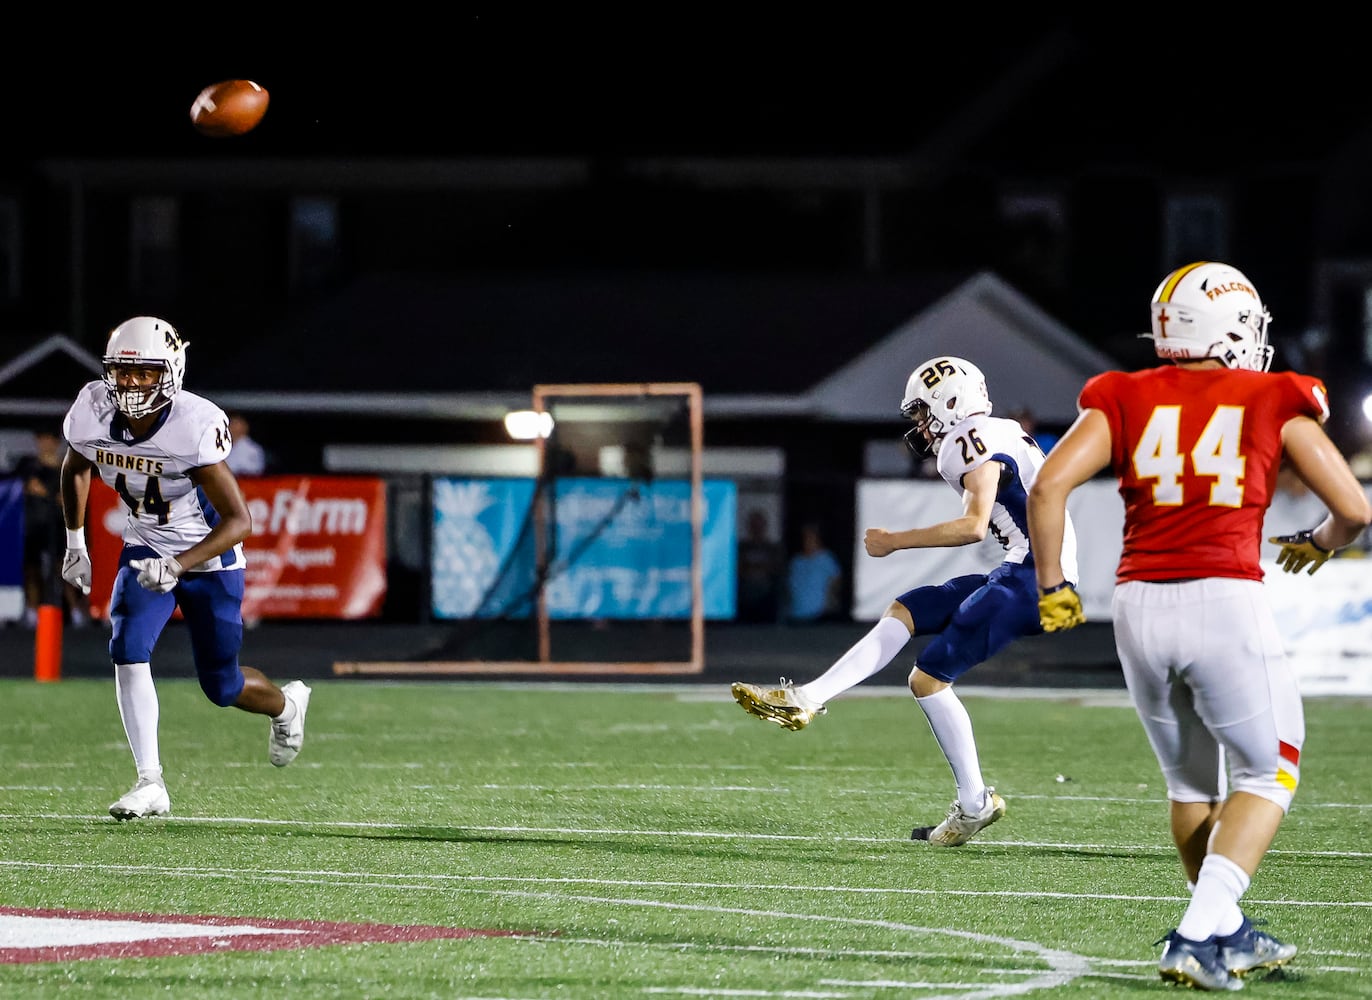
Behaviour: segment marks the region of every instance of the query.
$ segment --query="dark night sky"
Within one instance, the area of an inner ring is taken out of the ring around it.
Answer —
[[[1110,156],[1264,159],[1293,156],[1352,118],[1367,118],[1366,56],[1357,40],[1332,28],[1308,35],[1198,11],[1162,21],[1133,21],[1120,11],[1107,23],[988,11],[942,15],[772,17],[692,11],[693,16],[584,14],[526,16],[448,11],[440,22],[417,18],[296,26],[287,31],[260,11],[224,11],[225,24],[187,43],[197,29],[165,24],[139,37],[138,28],[118,23],[111,39],[90,25],[80,45],[46,60],[3,60],[5,160],[53,156],[236,155],[353,156],[644,155],[894,155],[912,151],[968,111],[1042,52],[1064,69],[1022,85],[1021,111],[1001,114],[987,153],[1008,162],[1089,147]],[[222,78],[252,77],[272,93],[272,107],[256,133],[226,141],[194,134],[186,112],[201,86]]]
[[[189,12],[175,22],[129,24],[126,10],[108,25],[80,21],[80,31],[36,28],[8,40],[35,50],[0,60],[0,183],[24,173],[25,162],[55,158],[368,158],[565,156],[603,158],[610,168],[594,174],[614,182],[616,157],[873,158],[1019,180],[1136,177],[1151,170],[1197,181],[1259,178],[1282,192],[1287,179],[1312,177],[1344,152],[1372,142],[1372,53],[1355,27],[1328,19],[1263,25],[1252,15],[1198,8],[1109,10],[1109,21],[980,7],[834,15],[828,8],[787,16],[696,8],[638,13],[474,14],[457,9],[307,15],[244,7]],[[250,77],[271,91],[271,106],[262,125],[248,136],[212,140],[194,132],[187,113],[201,86],[230,77]],[[1310,280],[1306,250],[1284,245],[1267,259],[1248,244],[1235,250],[1256,264],[1283,334],[1301,329],[1300,304]],[[1081,331],[1133,330],[1135,311],[1112,288],[1073,287],[1059,316]],[[1309,229],[1301,200],[1284,217],[1254,222],[1275,232]],[[1147,260],[1130,287],[1150,287],[1155,265]]]

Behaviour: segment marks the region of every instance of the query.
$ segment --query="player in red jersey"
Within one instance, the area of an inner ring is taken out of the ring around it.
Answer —
[[[1126,508],[1123,547],[1112,604],[1115,643],[1130,695],[1167,782],[1172,835],[1193,892],[1180,924],[1162,939],[1161,978],[1201,989],[1238,990],[1243,973],[1289,962],[1297,948],[1256,929],[1238,906],[1293,799],[1305,727],[1300,695],[1263,588],[1259,556],[1262,522],[1284,460],[1325,504],[1329,514],[1317,527],[1274,540],[1283,547],[1277,564],[1287,572],[1316,571],[1334,550],[1352,543],[1372,521],[1372,504],[1322,426],[1329,413],[1325,386],[1315,377],[1270,371],[1269,315],[1253,285],[1239,270],[1219,262],[1197,262],[1171,272],[1153,293],[1151,338],[1165,365],[1138,372],[1106,372],[1087,381],[1079,397],[1079,417],[1046,459],[1029,494],[1028,515],[1044,631],[1068,630],[1084,621],[1079,598],[1061,572],[1058,556],[1068,494],[1107,466],[1116,475]]]

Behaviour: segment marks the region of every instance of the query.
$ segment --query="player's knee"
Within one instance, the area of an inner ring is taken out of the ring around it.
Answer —
[[[245,679],[240,668],[236,663],[207,671],[198,671],[199,682],[202,690],[210,701],[220,707],[229,707],[234,705],[242,691]]]
[[[911,611],[898,600],[892,602],[885,611],[883,618],[892,618],[901,622],[912,635],[916,630],[915,623]]]
[[[1168,780],[1166,784],[1168,802],[1183,804],[1215,803],[1220,794],[1218,789],[1210,790],[1194,785]]]
[[[1199,761],[1194,759],[1180,766],[1163,766],[1163,773],[1169,801],[1181,803],[1215,802],[1222,798],[1220,771],[1217,763],[1213,766],[1197,766]]]
[[[1278,806],[1284,813],[1288,811],[1293,800],[1295,789],[1294,783],[1286,784],[1276,771],[1258,773],[1250,771],[1236,770],[1231,775],[1232,792],[1244,792],[1271,802]]]
[[[925,698],[937,693],[950,686],[950,682],[931,675],[922,666],[918,665],[912,669],[909,678],[909,684],[912,694],[917,698]]]

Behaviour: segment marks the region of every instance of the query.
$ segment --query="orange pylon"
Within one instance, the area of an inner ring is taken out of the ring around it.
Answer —
[[[41,682],[60,682],[61,676],[63,625],[63,611],[60,606],[48,605],[40,605],[37,610],[37,622],[35,634],[35,659],[34,672],[35,680]]]

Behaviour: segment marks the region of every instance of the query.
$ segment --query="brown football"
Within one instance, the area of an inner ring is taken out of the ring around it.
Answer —
[[[265,115],[269,101],[268,91],[251,80],[231,79],[212,84],[204,88],[193,102],[190,111],[191,123],[201,134],[212,137],[227,137],[245,134],[257,126]]]

